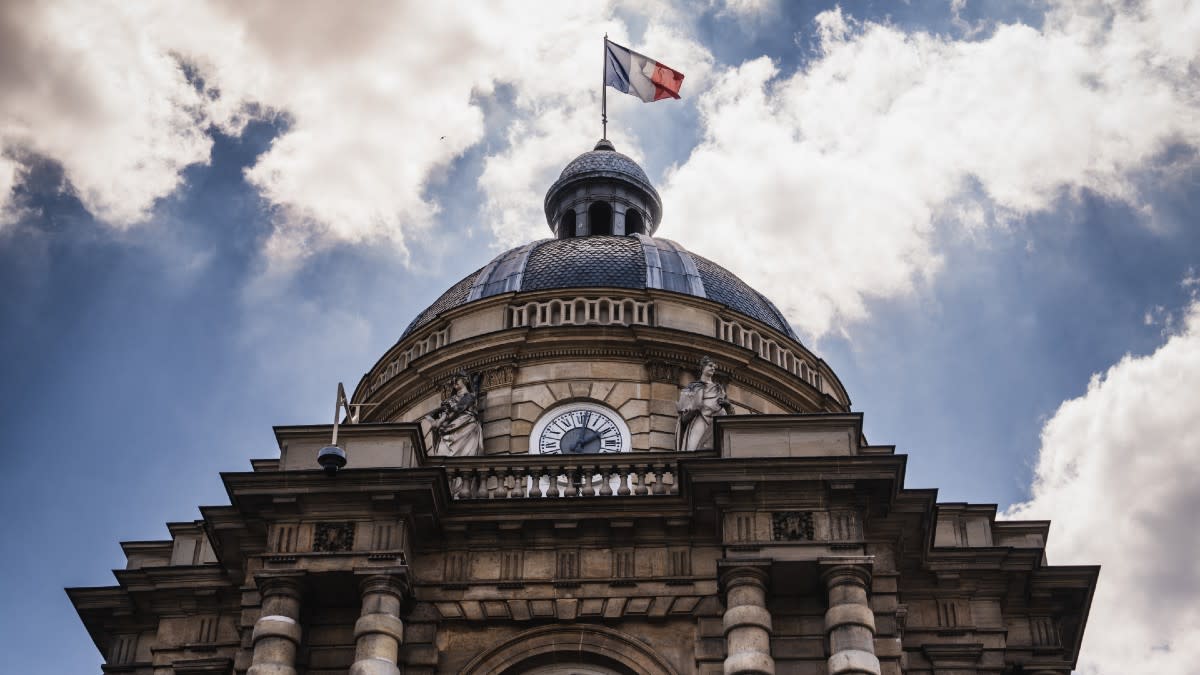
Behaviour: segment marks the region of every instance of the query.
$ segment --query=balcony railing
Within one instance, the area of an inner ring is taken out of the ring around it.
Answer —
[[[429,458],[434,461],[441,460],[446,469],[452,498],[460,500],[471,499],[580,498],[677,495],[679,491],[678,468],[679,453],[654,453],[636,452],[632,453],[577,455],[504,455],[464,458]]]

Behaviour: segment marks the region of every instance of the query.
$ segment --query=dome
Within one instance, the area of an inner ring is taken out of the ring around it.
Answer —
[[[673,241],[638,234],[633,236],[594,236],[539,240],[502,253],[485,266],[455,284],[414,320],[405,331],[406,336],[450,309],[502,293],[593,287],[664,290],[707,299],[763,323],[795,340],[800,341],[775,305],[732,273],[708,259],[689,252]]]
[[[616,151],[611,142],[605,140],[598,143],[594,150],[583,153],[566,165],[555,185],[577,176],[584,175],[619,174],[641,183],[649,190],[653,190],[650,180],[642,168],[631,158]]]

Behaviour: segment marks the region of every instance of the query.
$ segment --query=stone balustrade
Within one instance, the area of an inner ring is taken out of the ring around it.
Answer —
[[[508,309],[508,324],[511,328],[572,325],[654,325],[654,306],[652,302],[622,298],[590,297],[582,296],[573,298],[553,299],[511,305]]]
[[[737,321],[718,319],[717,336],[723,340],[753,351],[762,359],[769,361],[806,381],[820,391],[824,391],[822,374],[804,358],[788,347],[765,335],[756,329]]]
[[[444,458],[452,498],[459,499],[580,498],[677,495],[679,491],[678,453],[638,453],[574,455],[519,455],[470,458]]]

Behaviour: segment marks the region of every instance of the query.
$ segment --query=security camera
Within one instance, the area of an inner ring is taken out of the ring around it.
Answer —
[[[347,461],[345,451],[336,445],[332,445],[323,448],[318,452],[317,461],[324,470],[326,474],[332,476],[340,469],[345,466]]]

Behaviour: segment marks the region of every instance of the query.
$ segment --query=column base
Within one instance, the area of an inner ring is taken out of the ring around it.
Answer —
[[[400,675],[400,670],[396,664],[383,659],[372,658],[370,659],[365,659],[354,662],[349,671],[349,675]]]
[[[247,672],[247,675],[297,675],[297,671],[294,667],[283,664],[259,664],[251,666]]]
[[[828,660],[828,671],[830,675],[881,675],[881,666],[877,657],[872,653],[860,650],[844,650],[831,655]]]
[[[775,665],[771,655],[760,652],[745,651],[747,652],[738,652],[728,655],[724,661],[723,668],[724,675],[775,675]]]

